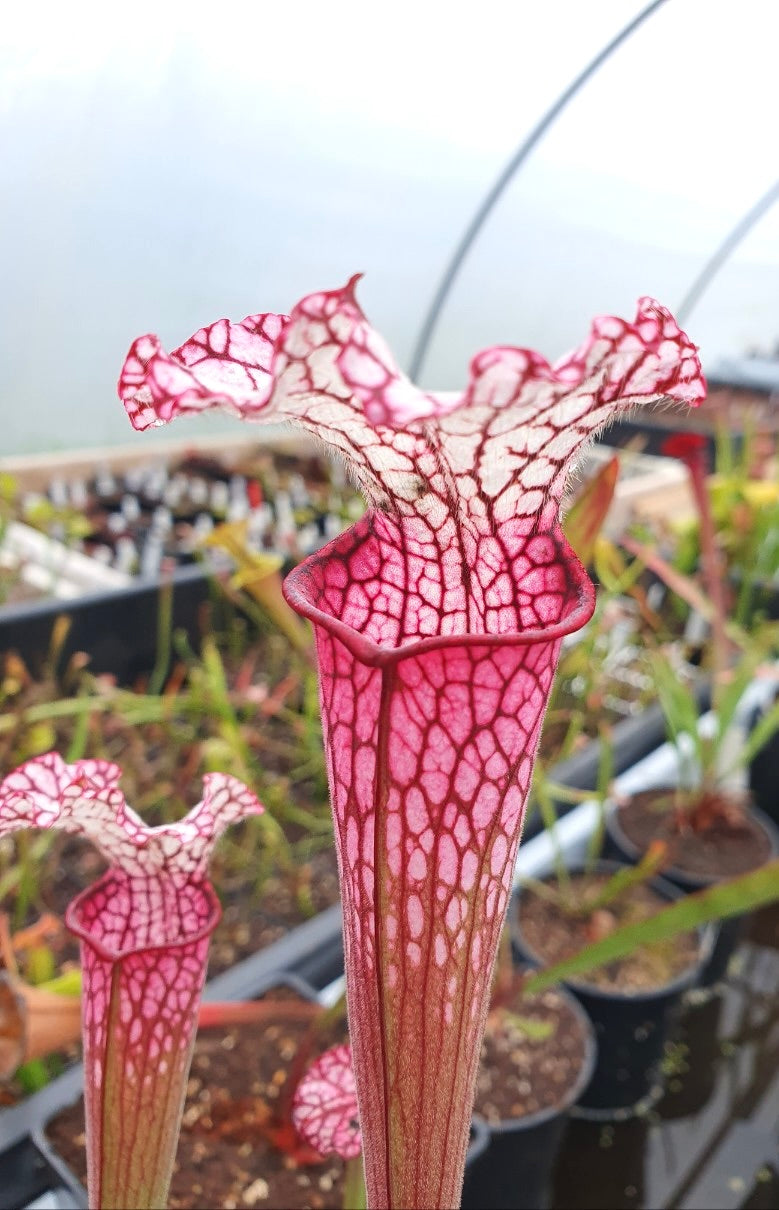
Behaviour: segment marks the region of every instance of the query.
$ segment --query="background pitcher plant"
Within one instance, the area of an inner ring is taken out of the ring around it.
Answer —
[[[82,760],[69,765],[55,752],[31,760],[7,776],[0,787],[0,836],[24,827],[57,828],[89,838],[110,864],[106,874],[71,902],[65,921],[81,941],[82,997],[89,1198],[91,1208],[164,1207],[171,1177],[211,935],[222,914],[207,874],[211,853],[218,837],[230,823],[264,810],[256,798],[236,779],[220,772],[205,775],[203,800],[180,822],[151,829],[128,807],[118,786],[121,769],[108,761]]]

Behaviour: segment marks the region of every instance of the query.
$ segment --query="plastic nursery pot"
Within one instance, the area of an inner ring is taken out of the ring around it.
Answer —
[[[711,988],[725,978],[730,961],[745,932],[748,915],[738,915],[726,919],[714,927],[716,934],[709,958],[702,968],[698,984],[701,988]],[[620,818],[620,807],[616,807],[607,814],[607,854],[630,864],[636,864],[644,855],[644,850],[627,835]],[[663,870],[663,878],[686,894],[700,890],[717,882],[735,871],[705,874],[687,869],[681,864],[667,867]],[[766,862],[779,854],[779,829],[765,813],[753,806],[747,809],[746,816],[755,832],[762,839]],[[652,791],[658,795],[673,793],[673,788],[663,787]],[[739,872],[746,873],[749,867]]]
[[[708,960],[714,940],[714,930],[706,927],[696,930],[699,942],[697,959],[675,977],[661,986],[639,990],[618,990],[600,987],[583,979],[566,981],[565,985],[583,1006],[594,1026],[597,1043],[597,1060],[592,1077],[572,1111],[575,1115],[603,1121],[621,1121],[642,1113],[658,1101],[663,1091],[662,1063],[666,1041],[685,992],[699,981],[702,968]],[[513,948],[520,959],[537,967],[545,965],[540,956],[530,945],[522,932],[522,892],[516,895],[510,911]],[[663,879],[655,878],[648,885],[661,899],[671,902],[682,897],[681,891]],[[618,863],[603,861],[595,865],[593,873],[613,874],[620,867]],[[569,870],[572,876],[582,872],[581,867]]]
[[[779,732],[776,732],[754,757],[749,767],[749,787],[754,805],[767,815],[775,825],[779,825]],[[777,700],[778,694],[773,701],[755,709],[749,722],[749,731],[753,731],[767,710]],[[772,616],[779,617],[779,604],[776,611]],[[776,596],[779,603],[779,589]]]
[[[461,1206],[463,1210],[481,1210],[484,1206],[496,1210],[543,1210],[550,1202],[553,1172],[570,1111],[591,1080],[596,1064],[597,1048],[593,1026],[577,1000],[559,987],[556,992],[580,1028],[583,1039],[583,1058],[575,1080],[561,1090],[558,1105],[525,1116],[488,1123],[474,1112],[473,1129],[484,1133],[489,1145],[475,1154],[473,1144],[468,1154]]]

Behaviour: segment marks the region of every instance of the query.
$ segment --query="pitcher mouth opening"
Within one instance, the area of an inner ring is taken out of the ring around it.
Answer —
[[[133,878],[121,870],[110,867],[98,881],[85,889],[69,904],[65,914],[65,921],[69,929],[104,961],[111,963],[119,963],[128,958],[141,954],[174,952],[209,938],[221,919],[222,907],[211,884],[205,881],[192,885],[192,890],[201,902],[197,905],[202,908],[202,919],[184,924],[169,937],[156,939],[147,933],[135,940],[126,937],[121,944],[113,945],[100,933],[99,920],[90,919],[88,911],[107,892],[119,892],[121,900],[118,910],[124,913],[122,923],[126,925],[127,934],[131,934],[131,917],[134,909],[133,898],[137,893],[133,888]]]
[[[585,569],[565,538],[559,526],[549,536],[554,542],[557,554],[555,565],[563,567],[565,575],[565,596],[558,620],[546,624],[493,633],[465,628],[446,633],[402,637],[397,641],[378,642],[344,620],[324,602],[327,592],[321,578],[322,568],[346,567],[346,555],[358,549],[360,544],[371,539],[374,514],[368,513],[362,520],[294,568],[283,581],[283,592],[286,600],[295,611],[335,637],[365,666],[382,667],[438,649],[471,646],[489,647],[520,646],[552,642],[580,629],[591,619],[595,608],[595,589]]]

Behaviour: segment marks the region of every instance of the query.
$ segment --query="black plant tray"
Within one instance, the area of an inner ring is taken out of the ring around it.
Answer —
[[[608,1125],[572,1119],[559,1156],[551,1210],[761,1210],[775,1207],[779,1182],[779,1132],[779,950],[748,943],[740,949],[740,969],[720,995],[685,1009],[678,1038],[668,1053],[668,1092],[648,1117]],[[83,1192],[41,1137],[45,1122],[80,1094],[80,1072],[75,1069],[21,1106],[0,1116],[0,1208],[16,1210],[47,1189],[56,1188],[60,1210],[85,1205]],[[251,959],[234,981],[229,971],[226,990],[247,998],[284,979],[278,969],[250,972]],[[209,993],[227,998],[218,980],[209,985]]]
[[[655,415],[651,417],[641,415],[629,420],[619,420],[610,425],[606,437],[607,446],[619,448],[629,447],[647,455],[664,456],[663,445],[669,437],[681,432],[687,433],[692,432],[704,438],[708,465],[714,467],[717,451],[717,438],[715,430],[699,415],[687,416],[688,424],[679,424],[679,415],[669,411],[666,422],[662,417]],[[745,430],[729,430],[729,436],[736,452],[741,450],[745,437]]]
[[[319,990],[331,983],[343,970],[341,911],[339,903],[292,930],[284,937],[209,981],[204,992],[204,1000],[241,1000],[253,998],[272,981],[288,976],[302,980]],[[83,1067],[79,1062],[40,1091],[14,1106],[0,1111],[0,1210],[9,1210],[4,1201],[6,1157],[10,1148],[21,1144],[47,1120],[79,1095],[83,1080]]]
[[[775,1206],[779,1180],[779,906],[759,912],[752,927],[755,940],[741,946],[730,982],[715,996],[686,1005],[675,1040],[668,1049],[666,1095],[648,1116],[615,1125],[572,1119],[561,1149],[551,1210],[712,1210],[757,1210]],[[45,1122],[80,1095],[82,1072],[78,1065],[22,1104],[0,1114],[0,1210],[21,1208],[46,1189],[58,1188],[60,1210],[84,1204],[75,1199],[78,1188],[62,1175],[60,1163],[45,1146],[36,1146]],[[307,975],[320,988],[341,971],[340,910],[335,907],[209,983],[207,999],[248,999],[286,975]]]
[[[91,672],[114,674],[119,684],[129,684],[138,676],[154,669],[157,656],[162,588],[167,582],[172,593],[172,629],[183,629],[194,646],[198,646],[203,632],[203,607],[212,598],[213,578],[201,564],[175,569],[166,581],[140,580],[125,588],[93,593],[70,600],[48,600],[4,607],[0,611],[0,658],[8,651],[15,651],[35,674],[47,659],[56,620],[63,615],[70,620],[70,626],[60,653],[62,663],[75,652],[82,651],[89,655]]]
[[[0,1116],[0,1210],[22,1210],[38,1197],[48,1194],[48,1204],[58,1210],[83,1210],[87,1205],[86,1191],[46,1138],[46,1124],[82,1093],[82,1068],[80,1064],[20,1106]],[[329,910],[261,953],[246,960],[209,983],[203,998],[207,1000],[246,1000],[256,998],[272,987],[290,986],[311,1000],[316,997],[317,987],[301,972],[309,972],[320,988],[331,982],[343,969],[342,951],[336,960],[332,951],[330,926],[336,913],[340,930],[340,912],[340,908]],[[473,1122],[467,1162],[471,1162],[485,1150],[488,1140],[486,1129],[480,1122]]]
[[[88,1202],[86,1191],[48,1140],[45,1132],[48,1122],[81,1094],[81,1081],[68,1098],[62,1099],[41,1116],[32,1127],[28,1144],[32,1149],[34,1171],[41,1166],[54,1174],[59,1200],[64,1192],[78,1210],[86,1210]],[[257,998],[274,987],[290,987],[308,999],[316,999],[316,989],[299,976],[289,971],[260,970],[258,963],[253,980],[244,973],[244,981],[235,985],[246,988],[239,999]],[[218,997],[208,994],[206,998],[233,999],[221,992]],[[16,1183],[22,1188],[21,1173],[16,1173]],[[2,1187],[2,1157],[0,1157],[0,1190]],[[214,980],[209,986],[211,992],[218,981]],[[36,1152],[39,1160],[35,1162]]]
[[[50,1144],[45,1133],[47,1124],[65,1105],[63,1104],[45,1117],[33,1131],[31,1141],[43,1158],[58,1175],[64,1188],[73,1198],[77,1210],[86,1210],[88,1203],[87,1192],[61,1158],[55,1147]],[[316,989],[297,975],[288,971],[258,971],[254,980],[245,980],[246,992],[237,998],[244,999],[257,998],[273,988],[282,987],[292,988],[307,999],[316,999]],[[218,998],[225,999],[234,998],[223,994]],[[76,1098],[71,1097],[68,1104]],[[209,995],[205,998],[216,998]]]

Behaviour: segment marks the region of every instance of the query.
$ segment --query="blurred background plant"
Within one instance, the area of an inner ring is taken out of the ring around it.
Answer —
[[[266,806],[266,814],[243,824],[219,847],[217,884],[228,908],[249,897],[242,914],[261,912],[263,901],[272,921],[289,911],[301,919],[338,897],[315,679],[305,632],[298,622],[295,647],[278,623],[286,624],[277,564],[264,566],[261,590],[254,581],[252,618],[230,602],[219,632],[206,626],[199,651],[184,636],[160,626],[158,637],[160,657],[150,675],[131,688],[117,685],[110,676],[93,676],[85,656],[77,654],[56,674],[68,624],[63,617],[55,628],[44,675],[36,679],[14,653],[6,653],[0,689],[0,761],[8,770],[35,754],[57,747],[71,761],[87,756],[122,762],[126,795],[151,824],[179,818],[190,804],[191,787],[206,771],[228,769],[252,785]],[[9,902],[15,928],[27,923],[32,913],[58,909],[77,883],[95,874],[94,859],[71,838],[21,834],[13,844],[0,847],[0,901]],[[239,929],[241,952],[251,948],[245,919]],[[169,619],[163,588],[160,597],[160,620]],[[264,597],[272,609],[257,604]]]

